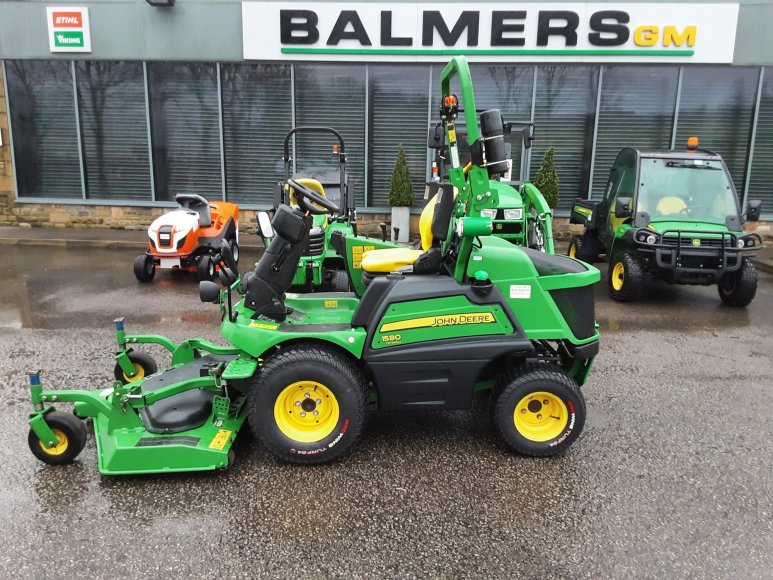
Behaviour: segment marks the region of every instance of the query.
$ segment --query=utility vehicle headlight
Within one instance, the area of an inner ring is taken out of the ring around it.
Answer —
[[[482,210],[481,211],[481,217],[487,217],[485,218],[495,219],[496,217],[497,210],[495,209],[484,209]]]
[[[650,243],[651,245],[656,243],[657,239],[655,235],[650,234],[650,235],[647,236],[646,241],[649,245]]]
[[[738,239],[737,242],[737,246],[738,248],[742,248],[745,247],[746,243],[746,241],[742,239]],[[749,241],[751,241],[750,239]]]
[[[523,216],[523,209],[504,209],[504,218],[507,220],[521,220]]]
[[[635,240],[639,243],[645,243],[651,245],[656,244],[659,240],[659,235],[650,231],[645,229],[642,229],[635,233]]]

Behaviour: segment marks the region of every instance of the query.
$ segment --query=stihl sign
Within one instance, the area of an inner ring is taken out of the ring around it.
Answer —
[[[49,38],[50,52],[91,52],[91,45],[88,8],[58,7],[47,7],[47,15]]]

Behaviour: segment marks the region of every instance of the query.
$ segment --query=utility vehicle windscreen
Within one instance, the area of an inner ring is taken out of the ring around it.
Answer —
[[[738,209],[734,191],[724,166],[720,161],[714,161],[698,159],[646,159],[641,160],[640,185],[636,211],[648,213],[653,220],[665,218],[672,220],[718,222],[724,222],[727,216],[738,216]]]

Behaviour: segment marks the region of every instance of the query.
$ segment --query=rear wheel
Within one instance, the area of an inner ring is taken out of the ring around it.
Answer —
[[[28,435],[28,444],[33,455],[42,461],[52,465],[59,465],[72,462],[85,446],[87,435],[85,423],[73,414],[58,412],[53,412],[45,414],[45,420],[57,439],[50,448],[47,443],[40,440],[31,428]]]
[[[212,259],[209,255],[204,255],[199,258],[197,272],[198,277],[199,281],[210,281],[214,278],[215,272],[215,265]]]
[[[345,270],[334,270],[333,273],[330,284],[331,284],[331,290],[334,292],[349,292],[349,281],[347,273]]]
[[[152,281],[155,274],[155,262],[153,258],[146,254],[142,254],[134,258],[133,266],[134,274],[138,281],[145,283]]]
[[[726,274],[721,278],[718,284],[718,293],[723,303],[730,306],[739,307],[745,307],[752,301],[756,293],[758,278],[756,268],[753,262],[747,258],[743,258],[741,268],[734,272]]]
[[[586,409],[584,398],[575,381],[559,368],[551,364],[533,364],[527,364],[501,379],[497,387],[494,411],[494,421],[497,429],[506,444],[512,449],[522,454],[534,456],[547,456],[559,454],[571,445],[581,433],[585,423]]]
[[[264,364],[250,391],[248,403],[250,425],[258,438],[271,453],[282,460],[293,463],[314,464],[329,462],[342,456],[350,451],[359,438],[364,426],[366,411],[366,380],[360,368],[345,355],[334,349],[320,345],[308,344],[288,347],[280,351]]]
[[[117,380],[124,384],[137,381],[142,379],[157,372],[158,368],[156,361],[149,354],[141,352],[132,351],[127,353],[129,359],[135,367],[135,374],[129,377],[117,363],[114,368],[114,375]]]
[[[640,258],[635,254],[628,252],[623,252],[618,254],[610,261],[609,268],[608,284],[611,298],[618,301],[625,302],[632,302],[639,299],[643,290],[644,278],[644,270]]]

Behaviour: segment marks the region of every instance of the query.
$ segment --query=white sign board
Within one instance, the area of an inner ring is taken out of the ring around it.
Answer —
[[[84,7],[46,7],[50,52],[55,53],[65,52],[69,53],[78,52],[91,52],[90,26],[88,8]]]
[[[731,63],[733,58],[739,4],[558,3],[362,3],[326,2],[286,3],[257,1],[242,3],[244,59],[258,60],[447,61],[451,56],[463,54],[471,61],[586,62],[643,62]]]

